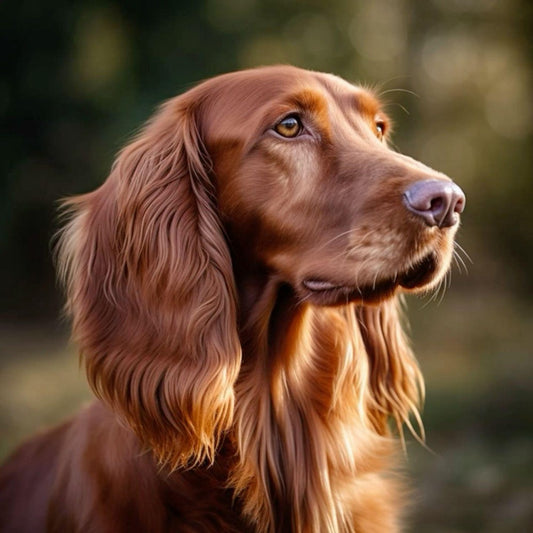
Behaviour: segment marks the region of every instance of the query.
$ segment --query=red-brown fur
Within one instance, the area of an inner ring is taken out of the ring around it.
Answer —
[[[414,290],[433,287],[448,269],[456,227],[428,227],[403,206],[402,191],[416,180],[449,178],[389,149],[376,128],[376,119],[387,128],[387,119],[375,95],[334,76],[283,66],[244,71],[216,77],[167,102],[131,144],[120,153],[106,182],[96,191],[67,201],[70,221],[63,232],[59,252],[59,272],[65,283],[75,339],[80,348],[90,383],[99,399],[65,424],[22,445],[0,472],[0,530],[8,532],[300,532],[394,532],[399,530],[403,492],[393,473],[397,446],[387,425],[392,418],[399,429],[417,409],[424,385],[401,327],[398,308],[400,277],[430,255],[430,264]],[[307,130],[295,139],[282,138],[271,129],[289,113],[298,113]],[[339,288],[315,292],[305,280],[326,280]]]

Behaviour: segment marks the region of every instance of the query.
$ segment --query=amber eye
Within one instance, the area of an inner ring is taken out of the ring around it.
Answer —
[[[375,122],[376,132],[378,139],[382,140],[384,138],[386,126],[384,121],[377,119]]]
[[[274,130],[280,135],[284,137],[291,138],[296,137],[302,130],[302,124],[300,120],[297,116],[292,115],[285,118],[278,123],[274,126]]]

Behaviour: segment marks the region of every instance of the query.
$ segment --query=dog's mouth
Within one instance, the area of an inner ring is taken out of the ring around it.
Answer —
[[[368,303],[373,303],[384,300],[392,295],[398,287],[410,290],[421,288],[433,281],[438,265],[437,253],[432,252],[402,272],[390,277],[379,278],[371,284],[356,286],[339,284],[323,279],[305,279],[302,283],[307,297],[317,303],[324,305],[335,305],[355,301],[360,301]]]

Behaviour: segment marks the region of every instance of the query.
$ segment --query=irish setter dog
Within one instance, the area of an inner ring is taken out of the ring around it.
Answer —
[[[394,470],[401,427],[417,416],[424,383],[401,326],[398,298],[402,292],[425,291],[439,284],[449,266],[465,195],[448,177],[386,147],[389,121],[376,96],[335,76],[283,65],[231,73],[210,79],[164,104],[133,142],[120,152],[108,178],[98,190],[66,201],[69,218],[59,244],[59,273],[65,284],[75,339],[98,400],[66,423],[27,442],[7,461],[0,474],[0,531],[5,532],[92,532],[96,533],[167,532],[331,532],[388,533],[400,531],[403,490]]]

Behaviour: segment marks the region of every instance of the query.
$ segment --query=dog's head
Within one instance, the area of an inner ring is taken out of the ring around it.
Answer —
[[[246,261],[261,263],[292,285],[301,297],[319,303],[369,302],[382,300],[401,288],[409,291],[427,289],[436,285],[448,268],[452,252],[453,240],[465,202],[464,194],[448,177],[410,158],[391,150],[387,144],[390,122],[379,101],[372,93],[332,75],[279,66],[234,73],[210,80],[193,91],[185,105],[194,113],[212,165],[219,207],[240,256],[246,256]]]
[[[240,371],[241,353],[237,316],[238,298],[235,279],[259,270],[290,285],[299,299],[332,306],[348,302],[384,302],[400,289],[421,290],[436,285],[448,267],[465,195],[445,176],[387,147],[389,120],[375,96],[334,76],[279,65],[214,77],[165,104],[132,143],[120,153],[107,180],[98,190],[66,202],[72,216],[61,241],[60,270],[67,284],[69,310],[73,316],[75,336],[85,357],[89,380],[98,394],[121,415],[162,461],[175,466],[214,457],[219,436],[232,425],[235,381]],[[380,311],[375,317],[359,316],[367,331],[385,331],[397,315]],[[389,370],[376,372],[376,390],[389,387]],[[380,341],[382,359],[402,350]],[[415,371],[406,371],[393,380],[411,384]],[[390,411],[395,393],[381,403]],[[415,386],[401,385],[410,399]],[[387,335],[398,346],[399,335]],[[411,408],[407,399],[402,414]]]

